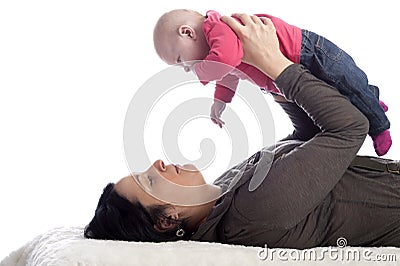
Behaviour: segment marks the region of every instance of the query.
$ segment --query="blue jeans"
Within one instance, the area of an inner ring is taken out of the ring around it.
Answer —
[[[390,123],[383,109],[379,103],[379,88],[368,84],[368,79],[366,75],[355,63],[351,56],[334,44],[325,38],[307,30],[302,30],[302,42],[300,56],[300,63],[310,70],[310,72],[318,78],[326,82],[338,90],[341,94],[345,96],[366,116],[369,121],[369,135],[374,136],[379,134],[390,127]]]

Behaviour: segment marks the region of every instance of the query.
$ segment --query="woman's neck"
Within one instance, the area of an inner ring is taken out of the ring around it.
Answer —
[[[200,205],[191,207],[184,207],[188,209],[182,211],[183,216],[187,218],[188,220],[188,228],[190,232],[194,232],[198,230],[199,226],[205,222],[207,218],[218,199],[218,198],[214,200],[205,204]]]

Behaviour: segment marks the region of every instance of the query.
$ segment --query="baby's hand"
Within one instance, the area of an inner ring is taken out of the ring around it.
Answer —
[[[224,110],[227,104],[219,100],[215,99],[213,104],[211,108],[211,111],[210,116],[211,120],[221,128],[225,123],[225,122],[220,119],[221,115]]]

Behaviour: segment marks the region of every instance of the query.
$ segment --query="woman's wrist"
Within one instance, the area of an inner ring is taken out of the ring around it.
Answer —
[[[294,63],[288,59],[282,54],[276,54],[276,55],[272,57],[262,58],[259,59],[263,59],[256,65],[259,69],[273,80],[277,80],[276,79],[286,68]]]

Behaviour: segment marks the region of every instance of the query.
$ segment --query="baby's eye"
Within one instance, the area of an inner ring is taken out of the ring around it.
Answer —
[[[149,176],[148,177],[149,185],[152,186],[153,184],[153,178]]]

